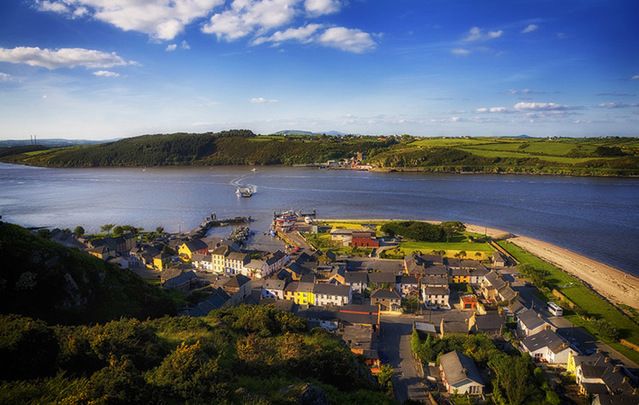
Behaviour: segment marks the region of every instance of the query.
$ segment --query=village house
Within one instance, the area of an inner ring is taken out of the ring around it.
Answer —
[[[375,375],[379,373],[381,369],[381,362],[378,350],[378,345],[376,335],[374,332],[373,328],[359,325],[348,325],[343,328],[341,336],[343,340],[354,354],[362,357],[364,361],[370,368],[373,375]]]
[[[634,404],[639,403],[639,392],[637,384],[637,378],[627,369],[623,365],[615,364],[609,357],[599,354],[588,361],[580,361],[575,370],[575,378],[581,395],[594,399],[592,403],[607,404]]]
[[[166,289],[179,290],[177,291],[187,292],[199,284],[199,280],[196,274],[192,271],[185,271],[187,272],[182,272],[173,277],[166,279],[163,283],[163,287]]]
[[[545,320],[539,313],[532,309],[527,309],[521,312],[520,312],[517,318],[517,330],[519,335],[523,337],[531,336],[540,332],[547,329],[552,329],[552,325]]]
[[[230,305],[237,305],[247,297],[251,294],[252,286],[251,280],[247,277],[240,274],[238,274],[228,278],[218,284],[230,297],[229,301],[228,301]]]
[[[410,296],[419,296],[419,284],[417,279],[413,276],[404,275],[399,277],[399,281],[397,284],[397,290],[403,299]]]
[[[221,308],[225,306],[230,299],[230,297],[222,288],[218,287],[213,292],[213,293],[204,300],[198,303],[195,307],[188,310],[187,314],[191,316],[199,317],[208,315],[212,310],[216,310]]]
[[[521,350],[528,353],[537,361],[546,362],[552,364],[566,364],[568,360],[569,354],[573,350],[565,340],[550,329],[547,329],[532,335],[528,336],[521,341]]]
[[[269,276],[284,267],[289,260],[290,260],[289,256],[280,250],[277,250],[266,257],[265,261],[265,265],[260,278],[264,278]]]
[[[346,305],[336,308],[336,315],[342,324],[349,325],[357,325],[369,327],[373,329],[373,331],[378,332],[380,328],[381,318],[379,307],[375,305],[371,305],[349,304],[351,305]]]
[[[118,255],[124,255],[131,251],[136,245],[136,237],[132,234],[127,234],[117,237],[109,237],[94,239],[87,242],[89,248],[89,252],[91,255],[91,251],[101,250],[108,253],[113,256]]]
[[[282,300],[285,299],[284,294],[285,287],[286,285],[285,281],[276,279],[268,279],[263,281],[262,290],[261,294],[262,298],[270,298]]]
[[[422,289],[424,286],[441,287],[447,287],[448,285],[448,277],[444,275],[431,275],[427,276],[424,276],[421,280]]]
[[[379,305],[380,311],[385,312],[401,312],[401,298],[395,289],[379,289],[372,292],[370,298],[372,305]]]
[[[234,252],[232,251],[226,256],[224,264],[225,268],[225,273],[231,275],[240,274],[245,275],[247,272],[246,265],[250,262],[250,258],[248,254],[239,252]]]
[[[374,289],[379,288],[396,288],[397,277],[394,273],[384,272],[373,272],[368,274],[369,289],[370,288]]]
[[[194,254],[208,254],[208,246],[205,242],[200,239],[192,239],[181,244],[178,249],[178,254],[182,260],[187,261],[191,261]]]
[[[353,231],[351,237],[351,245],[349,245],[353,247],[374,248],[378,248],[380,245],[379,240],[377,239],[374,231]]]
[[[219,274],[225,274],[225,261],[226,257],[230,252],[230,247],[227,245],[220,245],[212,250],[211,252],[212,268],[212,272]]]
[[[263,278],[261,274],[265,274],[265,270],[266,264],[264,260],[258,259],[251,259],[244,267],[242,274],[252,279],[259,279]]]
[[[465,283],[470,283],[470,279],[471,273],[469,269],[463,268],[450,268],[449,282],[456,284]]]
[[[286,287],[284,291],[285,295],[285,299],[292,299],[296,304],[301,305],[315,305],[314,288],[314,282],[297,281],[289,283]]]
[[[97,258],[105,261],[111,258],[117,257],[116,256],[115,250],[111,250],[108,246],[101,246],[96,247],[92,248],[88,248],[87,253]]]
[[[483,265],[477,268],[471,269],[470,270],[470,284],[474,286],[482,285],[480,284],[485,280],[485,276],[489,273],[489,270]]]
[[[499,274],[494,271],[490,271],[480,282],[480,290],[485,299],[489,301],[496,302],[502,301],[509,302],[513,301],[517,297],[517,293],[511,288],[507,282],[503,280]]]
[[[350,304],[352,300],[352,290],[350,286],[329,284],[323,283],[321,284],[315,284],[313,289],[314,305],[323,306],[340,306]]]
[[[195,253],[192,257],[192,263],[196,269],[206,272],[213,272],[213,265],[211,255],[207,253],[208,254]]]
[[[353,291],[360,294],[364,291],[368,289],[368,273],[364,271],[347,271],[344,276],[346,285],[350,285]]]
[[[422,298],[426,307],[429,308],[439,308],[450,309],[449,301],[450,291],[448,287],[438,287],[428,286],[422,285]]]
[[[478,303],[477,297],[473,294],[468,294],[466,295],[462,295],[460,298],[460,305],[462,310],[466,310],[475,311],[477,307]]]
[[[338,228],[330,230],[331,241],[338,243],[343,246],[347,247],[351,245],[353,234],[353,230],[343,229],[336,229]]]
[[[453,351],[445,354],[440,357],[440,369],[442,376],[442,381],[448,393],[458,395],[482,395],[485,384],[475,364],[469,357],[457,351]]]
[[[342,285],[346,285],[346,273],[345,266],[341,264],[333,264],[326,270],[329,270],[325,275],[329,283]]]
[[[158,271],[162,271],[165,269],[170,265],[172,260],[172,256],[166,253],[159,253],[153,257],[152,265],[153,269],[154,270]]]
[[[494,268],[501,267],[505,267],[506,265],[506,261],[504,257],[500,252],[494,251],[491,256],[491,261]]]

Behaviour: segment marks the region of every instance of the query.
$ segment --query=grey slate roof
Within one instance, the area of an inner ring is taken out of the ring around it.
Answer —
[[[169,289],[176,288],[191,282],[192,281],[197,279],[197,275],[192,271],[187,271],[165,281],[163,285],[164,287]]]
[[[425,294],[430,295],[449,295],[450,291],[448,287],[437,287],[427,286],[425,289]]]
[[[383,289],[379,289],[374,291],[371,293],[371,298],[382,299],[401,300],[401,298],[398,293],[394,290]]]
[[[347,284],[368,284],[368,273],[364,271],[350,271],[345,273],[344,277]]]
[[[221,288],[218,287],[213,293],[203,301],[197,304],[196,307],[190,310],[189,313],[192,316],[203,316],[207,315],[210,311],[221,308],[230,298],[228,294]]]
[[[263,287],[264,289],[273,290],[279,290],[284,291],[284,289],[286,284],[284,280],[274,279],[266,279],[264,282]]]
[[[519,321],[521,321],[528,330],[532,330],[537,328],[541,326],[546,323],[544,319],[540,317],[540,315],[535,311],[531,309],[527,309],[519,314],[518,317]]]
[[[522,340],[522,343],[531,353],[544,347],[548,347],[553,353],[558,353],[569,347],[566,341],[554,332],[551,330],[545,330],[527,337]]]
[[[368,273],[368,279],[370,283],[374,283],[379,284],[384,283],[395,284],[396,282],[396,278],[395,274],[391,273],[381,272],[376,272],[372,273]]]
[[[457,351],[453,351],[440,356],[440,364],[447,380],[450,386],[455,387],[462,386],[470,382],[474,382],[481,385],[485,385],[474,362],[469,358],[463,354]]]
[[[331,296],[335,296],[348,297],[350,289],[349,286],[330,284],[323,283],[321,284],[315,284],[313,290],[313,294],[322,294]]]

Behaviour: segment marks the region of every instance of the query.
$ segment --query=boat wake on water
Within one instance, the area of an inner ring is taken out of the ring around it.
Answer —
[[[248,198],[257,192],[257,186],[253,184],[248,184],[243,183],[245,179],[251,175],[251,174],[256,172],[256,170],[252,168],[251,173],[242,175],[233,179],[228,183],[236,188],[236,195],[239,197]]]

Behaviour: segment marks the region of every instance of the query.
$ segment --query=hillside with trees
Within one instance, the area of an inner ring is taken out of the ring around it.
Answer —
[[[114,166],[120,167],[214,165],[285,165],[308,164],[351,158],[361,151],[366,155],[365,162],[379,171],[411,171],[437,173],[514,173],[592,176],[639,176],[639,140],[635,138],[544,138],[468,137],[433,138],[408,136],[366,136],[350,135],[340,136],[293,134],[257,135],[248,130],[230,130],[217,133],[183,133],[147,135],[94,145],[80,145],[57,148],[45,148],[40,146],[4,148],[0,151],[0,161],[52,167],[91,167]]]
[[[270,306],[241,306],[236,308],[215,311],[203,318],[169,317],[145,321],[126,319],[90,326],[48,326],[43,322],[15,315],[0,315],[0,355],[4,362],[0,376],[0,403],[105,403],[150,404],[194,403],[247,404],[351,403],[390,404],[391,400],[371,375],[368,367],[334,336],[320,329],[308,331],[304,320],[289,313],[279,311]]]
[[[53,323],[73,324],[91,322],[102,322],[123,317],[130,317],[142,319],[176,313],[176,306],[173,299],[159,288],[150,285],[129,271],[118,268],[78,250],[67,248],[16,225],[0,222],[0,313],[6,314],[11,313],[34,317]]]

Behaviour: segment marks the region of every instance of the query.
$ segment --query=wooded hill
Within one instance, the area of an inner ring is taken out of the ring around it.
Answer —
[[[149,284],[128,270],[123,270],[78,250],[67,248],[16,225],[0,222],[0,313],[9,313],[25,315],[41,319],[51,323],[74,324],[92,322],[102,322],[123,317],[132,317],[142,319],[176,313],[176,306],[173,299],[162,290]]]
[[[358,152],[364,152],[368,163],[383,171],[391,170],[456,173],[510,173],[617,176],[639,176],[639,138],[505,138],[487,137],[427,138],[404,135],[380,137],[369,136],[275,135],[259,136],[247,130],[232,130],[216,133],[190,134],[186,133],[150,135],[124,139],[109,143],[37,150],[3,149],[0,154],[1,161],[41,166],[60,167],[206,165],[285,165],[322,163],[328,160],[350,158]]]

